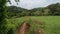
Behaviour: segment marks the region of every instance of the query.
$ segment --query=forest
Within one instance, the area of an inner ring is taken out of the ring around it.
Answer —
[[[46,6],[48,7],[42,7],[31,9],[30,10],[19,7],[14,6],[10,6],[6,7],[8,8],[7,12],[8,10],[8,16],[11,17],[17,17],[30,16],[60,16],[60,3],[55,3],[57,4],[53,4]]]

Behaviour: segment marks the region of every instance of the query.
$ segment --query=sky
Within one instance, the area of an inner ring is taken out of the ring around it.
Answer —
[[[59,2],[60,4],[60,0],[20,0],[20,2],[18,2],[18,6],[14,0],[11,0],[12,4],[7,3],[8,6],[13,6],[11,5],[21,7],[27,9],[31,9],[39,7],[45,7],[51,4],[58,3]]]

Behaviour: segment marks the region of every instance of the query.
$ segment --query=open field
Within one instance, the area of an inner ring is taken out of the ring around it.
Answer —
[[[60,16],[29,16],[31,17],[28,16],[26,17],[16,18],[12,18],[7,21],[10,22],[6,24],[9,26],[6,27],[11,28],[16,28],[17,30],[17,28],[23,21],[27,21],[31,26],[31,31],[30,29],[29,34],[32,34],[30,33],[35,34],[37,33],[35,33],[36,31],[34,30],[39,29],[43,29],[43,32],[46,34],[60,34]],[[36,24],[35,22],[36,20]],[[42,26],[41,24],[42,22]]]

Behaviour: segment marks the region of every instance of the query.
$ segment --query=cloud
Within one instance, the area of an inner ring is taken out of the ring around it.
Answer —
[[[44,7],[50,4],[60,2],[60,0],[20,0],[19,5],[18,5],[13,1],[15,0],[11,0],[12,4],[10,5],[13,5],[21,7],[28,9],[30,9],[38,7]]]
[[[48,1],[44,0],[21,0],[20,4],[19,5],[19,6],[30,9],[33,8],[40,6],[45,6],[42,4],[44,4]]]

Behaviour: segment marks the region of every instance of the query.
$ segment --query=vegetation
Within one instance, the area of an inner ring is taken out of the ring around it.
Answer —
[[[29,22],[29,20],[31,17],[31,23],[30,21],[31,29],[29,33],[30,34],[36,34],[35,28],[40,28],[41,29],[42,28],[43,29],[45,33],[43,34],[54,34],[52,33],[56,34],[60,34],[60,23],[59,19],[60,21],[60,16],[30,16],[30,18],[29,17],[27,18],[23,17],[19,18],[13,18],[9,19],[9,21],[10,23],[13,22],[15,24],[10,25],[12,24],[9,24],[8,25],[9,28],[12,27],[15,29],[14,27],[21,25],[22,22],[25,21]],[[36,20],[40,22],[43,22],[44,25],[37,24],[38,23],[33,22],[33,20]],[[45,23],[46,24],[44,24],[44,23]],[[18,24],[20,25],[17,25]]]
[[[7,0],[0,0],[0,34],[6,34],[7,32],[7,26],[6,28],[7,20],[6,22],[7,18],[7,11],[6,4]],[[8,1],[9,1],[10,0],[8,0]]]
[[[6,22],[7,17],[6,19],[7,15],[6,6],[5,7],[6,0],[0,0],[0,34],[6,34],[6,28],[7,30],[6,26],[7,20]]]
[[[60,17],[60,3],[52,4],[46,7],[34,8],[35,9],[28,10],[20,7],[16,7],[16,6],[9,6],[8,7],[6,6],[7,1],[10,2],[11,5],[11,3],[10,0],[0,0],[0,34],[17,34],[17,29],[19,25],[21,25],[21,24],[23,21],[27,21],[31,25],[31,30],[27,33],[32,34],[33,33],[33,34],[36,34],[36,31],[35,30],[36,28],[40,29],[40,28],[44,30],[44,32],[46,32],[46,34],[59,34],[60,33],[60,23],[59,23],[60,21],[59,21],[60,20],[59,17]],[[39,22],[39,23],[35,23],[39,21],[43,22],[43,25],[41,25],[41,23]],[[16,2],[18,2],[19,0],[15,0]],[[33,20],[38,20],[35,22]],[[32,17],[28,17],[28,16],[32,16]],[[40,16],[40,17],[36,17],[36,16]],[[19,4],[17,3],[17,5]],[[24,17],[25,15],[26,17]],[[34,16],[35,16],[35,17]],[[17,18],[16,18],[17,17]],[[9,19],[8,18],[9,18]],[[40,24],[39,24],[40,23]],[[46,29],[45,29],[46,28]]]
[[[46,6],[48,7],[44,7],[36,8],[29,10],[19,7],[13,6],[7,7],[8,9],[8,16],[11,17],[17,17],[30,16],[60,16],[60,3],[55,3],[57,4],[53,4]]]

